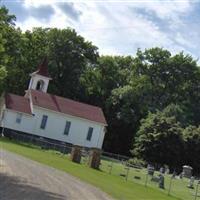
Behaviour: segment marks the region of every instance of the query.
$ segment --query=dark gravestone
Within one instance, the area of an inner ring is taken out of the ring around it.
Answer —
[[[184,177],[189,178],[191,178],[192,174],[192,172],[193,168],[190,166],[186,165],[184,166],[183,167],[183,172],[182,172]]]
[[[159,176],[159,188],[164,189],[165,188],[164,185],[164,177],[161,173]]]

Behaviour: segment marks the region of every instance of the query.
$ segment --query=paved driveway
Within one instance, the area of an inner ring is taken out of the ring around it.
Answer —
[[[85,183],[74,177],[68,174],[44,165],[40,164],[36,162],[15,154],[0,149],[0,200],[112,200],[108,195],[96,188],[90,185]]]

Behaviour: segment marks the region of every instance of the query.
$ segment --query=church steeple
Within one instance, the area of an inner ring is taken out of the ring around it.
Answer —
[[[38,90],[43,92],[47,92],[49,81],[50,79],[51,81],[51,79],[48,72],[48,62],[47,57],[44,57],[43,61],[38,65],[38,67],[37,71],[33,72],[30,76],[31,76],[31,79],[29,85],[29,89],[31,89]]]
[[[47,77],[49,77],[48,68],[48,62],[47,57],[44,57],[43,61],[38,65],[38,70],[34,73]]]

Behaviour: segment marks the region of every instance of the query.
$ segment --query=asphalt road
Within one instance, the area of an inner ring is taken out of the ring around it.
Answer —
[[[96,188],[88,184],[83,182],[76,178],[68,174],[63,172],[41,164],[18,155],[8,152],[4,150],[0,150],[0,200],[112,200],[108,195]]]

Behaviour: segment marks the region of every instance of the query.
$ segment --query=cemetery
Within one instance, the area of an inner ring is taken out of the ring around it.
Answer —
[[[192,176],[192,168],[188,166],[187,167],[183,166],[183,172],[180,174],[169,174],[168,170],[160,169],[160,171],[155,170],[152,165],[146,168],[142,168],[133,166],[124,161],[115,159],[109,159],[106,155],[102,155],[98,150],[94,149],[88,154],[84,155],[80,153],[80,147],[76,146],[72,148],[71,154],[63,154],[57,150],[43,149],[37,146],[30,144],[8,140],[4,138],[0,138],[0,144],[3,148],[12,152],[15,152],[29,158],[62,170],[98,187],[117,199],[122,197],[126,200],[130,199],[134,199],[134,196],[138,197],[139,196],[147,200],[165,199],[194,200],[200,199],[200,189],[198,180]],[[145,190],[145,198],[143,195]],[[54,162],[50,161],[54,159]]]
[[[197,188],[199,183],[197,179],[194,178],[194,176],[186,177],[187,176],[180,177],[180,175],[178,174],[161,173],[160,171],[153,171],[153,173],[152,174],[152,169],[148,170],[144,168],[140,169],[135,168],[130,166],[129,170],[128,179],[125,175],[126,169],[123,164],[117,162],[113,164],[113,168],[111,174],[118,176],[122,170],[123,172],[124,170],[124,180],[132,181],[136,183],[138,183],[145,186],[146,187],[157,188],[166,194],[166,195],[178,197],[178,198],[183,199],[193,200],[194,199],[200,199],[200,186],[199,189]],[[108,172],[109,170],[107,166],[108,165],[107,161],[104,160],[102,163],[101,168],[104,171]],[[195,190],[198,189],[197,191]]]

